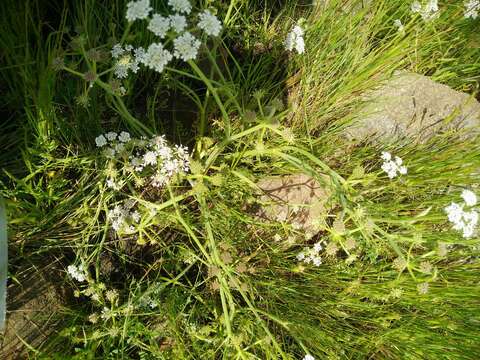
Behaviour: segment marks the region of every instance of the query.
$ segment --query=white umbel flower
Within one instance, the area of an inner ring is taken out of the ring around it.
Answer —
[[[429,0],[425,6],[425,11],[428,12],[437,12],[439,10],[438,5],[438,0]]]
[[[112,57],[116,59],[121,56],[124,52],[125,51],[120,44],[115,44],[112,49],[111,51]]]
[[[157,36],[161,38],[164,38],[170,28],[170,19],[161,15],[157,14],[154,14],[151,19],[147,28]]]
[[[381,158],[385,161],[390,161],[392,157],[390,153],[388,152],[382,152],[381,154]]]
[[[396,19],[395,21],[394,19],[394,25],[398,30],[399,32],[403,32],[404,30],[404,26],[401,21],[400,19]]]
[[[467,206],[475,206],[477,203],[477,197],[475,193],[470,190],[466,190],[466,189],[462,192],[461,196]]]
[[[465,18],[469,18],[476,19],[477,18],[480,11],[480,0],[470,0],[465,3],[465,9],[464,16]]]
[[[198,27],[203,30],[204,30],[207,35],[214,36],[218,36],[222,28],[221,21],[220,23],[219,19],[208,10],[203,11],[199,16],[199,20]]]
[[[139,68],[139,63],[141,63],[145,55],[144,49],[142,48],[133,49],[133,46],[127,44],[124,49],[120,44],[115,44],[111,51],[113,58],[117,60],[114,66],[114,73],[117,78],[125,78],[128,76],[128,72],[131,71],[136,74]]]
[[[119,136],[118,139],[121,142],[125,143],[130,141],[131,137],[129,133],[124,131],[122,131]]]
[[[181,59],[185,61],[189,61],[190,60],[195,59],[198,53],[198,50],[201,44],[199,40],[198,40],[190,33],[186,32],[186,33],[180,36],[174,40],[174,50],[175,48],[174,54],[176,57]]]
[[[144,64],[148,67],[160,73],[164,70],[165,66],[172,60],[173,56],[168,50],[164,49],[162,44],[158,43],[155,43],[150,45],[145,55]]]
[[[157,155],[156,153],[152,151],[147,151],[149,152],[146,152],[143,158],[145,167],[146,166],[151,165],[155,165],[157,162]]]
[[[106,185],[107,187],[112,189],[115,190],[120,190],[121,188],[121,184],[117,183],[114,179],[109,178],[108,180],[107,178]]]
[[[384,161],[384,162],[381,167],[381,168],[388,176],[391,179],[395,178],[398,174],[405,175],[408,171],[406,167],[402,165],[403,161],[400,157],[396,156],[395,156],[393,161],[392,159],[392,155],[388,152],[382,152],[381,157]]]
[[[414,1],[411,6],[411,12],[416,13],[420,14],[423,19],[423,20],[428,21],[432,20],[438,17],[439,13],[438,0],[428,0],[426,4],[423,7],[422,4],[418,1]]]
[[[184,31],[187,25],[187,21],[185,16],[177,14],[173,14],[175,15],[170,15],[169,18],[170,25],[174,31],[175,30],[178,34]]]
[[[453,223],[455,224],[459,223],[462,219],[463,215],[463,206],[460,205],[456,203],[452,202],[449,206],[445,207],[444,209],[447,214],[448,220]]]
[[[303,36],[304,33],[302,28],[298,25],[296,25],[287,35],[285,42],[285,46],[286,50],[291,51],[296,50],[298,54],[303,54],[305,50],[305,45],[304,41]]]
[[[301,252],[296,256],[297,260],[303,262],[307,264],[312,264],[318,267],[322,264],[322,258],[320,254],[320,252],[323,248],[322,242],[318,242],[314,244],[313,248],[309,248],[307,247]]]
[[[152,7],[150,7],[150,0],[140,0],[138,1],[132,1],[128,3],[127,2],[127,6],[126,19],[130,22],[132,22],[138,19],[139,20],[145,19],[150,15],[148,14],[152,11]]]
[[[189,1],[190,0],[168,0],[168,4],[172,7],[175,12],[190,14],[192,7]]]
[[[112,141],[116,140],[117,136],[117,133],[115,132],[109,132],[105,134],[106,138],[110,141]]]
[[[132,66],[132,70],[135,74],[138,69],[138,64],[143,63],[144,63],[145,59],[146,53],[143,47],[140,47],[134,50],[134,59],[135,57],[134,65]]]
[[[84,282],[86,279],[86,275],[84,269],[81,268],[74,265],[70,265],[67,267],[67,271],[72,278],[80,282]]]
[[[95,142],[97,147],[102,147],[106,145],[107,144],[107,140],[106,139],[103,135],[100,135],[95,138]]]
[[[414,13],[418,13],[422,10],[422,6],[418,1],[414,1],[411,6],[411,11]]]
[[[475,211],[471,211],[469,212],[465,212],[463,217],[464,217],[465,224],[463,227],[463,237],[466,238],[471,238],[474,234],[478,223],[479,217],[478,213]]]
[[[315,359],[312,355],[308,354],[307,353],[303,359],[304,360],[315,360]]]
[[[446,213],[449,221],[453,224],[452,227],[455,230],[463,232],[463,238],[469,238],[473,236],[478,223],[479,217],[478,213],[474,210],[468,211],[464,211],[464,205],[460,205],[453,202],[448,206],[443,209]],[[463,197],[467,205],[476,202],[476,197],[474,193],[475,198],[471,197],[471,193],[466,196],[462,193],[462,197]]]

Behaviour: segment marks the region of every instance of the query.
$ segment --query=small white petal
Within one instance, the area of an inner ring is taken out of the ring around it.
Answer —
[[[468,190],[464,189],[461,195],[467,206],[475,206],[477,203],[477,197],[475,193],[470,190]]]

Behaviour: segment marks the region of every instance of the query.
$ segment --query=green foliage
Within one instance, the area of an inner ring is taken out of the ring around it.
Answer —
[[[302,359],[308,352],[317,358],[474,359],[480,351],[477,339],[479,316],[478,304],[479,238],[464,239],[448,223],[443,207],[459,199],[463,188],[479,190],[480,146],[477,139],[467,140],[446,133],[422,145],[405,143],[386,146],[344,143],[340,135],[364,101],[363,94],[399,70],[415,71],[475,96],[480,75],[478,20],[464,20],[462,2],[443,4],[440,18],[427,24],[410,13],[410,1],[317,1],[315,5],[291,1],[271,2],[271,7],[256,1],[197,1],[198,9],[214,5],[225,25],[221,38],[205,45],[197,62],[175,63],[161,75],[144,69],[118,84],[111,79],[109,51],[120,40],[146,47],[154,38],[141,21],[127,27],[124,1],[47,2],[34,0],[23,2],[7,1],[0,2],[0,45],[7,50],[1,56],[2,110],[9,115],[0,126],[2,172],[0,176],[0,194],[5,196],[10,229],[10,249],[17,255],[9,259],[12,279],[22,272],[26,263],[41,272],[54,258],[56,266],[49,280],[62,288],[62,306],[57,333],[35,349],[27,345],[24,351],[40,358],[114,359]],[[177,177],[167,186],[156,190],[119,162],[110,167],[95,144],[95,137],[108,131],[130,131],[134,137],[164,133],[170,142],[188,145],[192,155],[189,174]],[[319,231],[311,237],[286,222],[261,220],[258,181],[271,175],[306,173],[328,190],[327,207],[318,220]],[[113,231],[107,211],[127,201],[137,206],[141,220],[135,233]],[[388,150],[403,158],[409,174],[391,181],[381,170],[380,152]],[[302,56],[284,51],[285,35],[300,17],[305,28],[306,52]],[[297,261],[297,254],[321,240],[326,248],[321,267]],[[88,276],[84,282],[75,282],[65,271],[70,264],[84,265]],[[110,189],[105,182],[113,174],[126,177],[121,190]],[[399,18],[406,27],[401,33],[392,25]],[[124,86],[128,94],[121,96],[118,86]],[[158,10],[166,3],[152,0]]]

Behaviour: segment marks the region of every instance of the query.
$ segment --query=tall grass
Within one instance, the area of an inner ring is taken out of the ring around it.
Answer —
[[[380,145],[346,143],[341,137],[342,128],[354,119],[367,91],[390,78],[395,70],[412,70],[475,95],[479,77],[477,20],[463,20],[461,1],[442,5],[442,16],[428,24],[410,14],[410,1],[330,1],[311,6],[282,1],[266,7],[254,1],[219,1],[219,18],[226,19],[223,37],[204,46],[198,61],[173,65],[162,75],[145,70],[131,76],[124,82],[128,95],[122,98],[109,91],[107,78],[90,88],[81,75],[88,71],[87,50],[107,51],[126,34],[123,1],[50,2],[31,0],[24,2],[9,1],[0,3],[0,43],[6,51],[2,54],[1,75],[5,87],[1,105],[10,116],[2,123],[1,194],[7,199],[10,233],[10,278],[30,267],[41,273],[48,263],[62,264],[48,267],[48,277],[64,291],[57,334],[36,350],[26,344],[24,352],[40,358],[163,359],[301,359],[308,353],[318,358],[475,359],[480,352],[478,341],[478,237],[466,240],[452,229],[442,208],[459,199],[462,188],[478,190],[479,144],[448,133],[421,145],[406,144]],[[112,170],[93,143],[96,135],[110,131],[130,131],[133,136],[164,132],[170,141],[188,145],[192,155],[191,172],[160,191],[140,187],[132,175],[125,176],[128,186],[120,193],[104,186]],[[286,223],[260,221],[254,209],[259,206],[257,181],[266,177],[302,172],[314,178],[331,193],[320,232],[312,239]],[[135,200],[143,215],[137,235],[115,235],[106,212],[126,199]],[[296,257],[303,248],[321,240],[340,249],[319,267],[301,264]],[[305,19],[307,52],[302,56],[285,53],[283,42],[286,34],[299,18]],[[382,149],[394,152],[408,164],[408,175],[390,181],[380,169]],[[142,23],[134,24],[126,40],[145,47],[153,38]],[[85,263],[90,275],[87,286],[77,283],[66,274],[67,265]],[[401,18],[406,32],[399,33],[392,22]],[[108,60],[100,60],[97,67],[108,67]],[[151,1],[160,10],[165,2]],[[107,296],[107,290],[116,290],[118,295]],[[208,2],[196,2],[201,9]]]

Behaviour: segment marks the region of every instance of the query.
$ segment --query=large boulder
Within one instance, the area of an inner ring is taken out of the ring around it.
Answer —
[[[360,112],[355,121],[345,131],[346,139],[363,141],[368,140],[387,142],[405,139],[417,142],[424,142],[437,134],[447,131],[462,131],[461,136],[477,136],[480,132],[480,103],[476,100],[471,95],[456,91],[447,86],[433,81],[426,76],[405,72],[397,72],[394,77],[367,95],[367,105]]]

